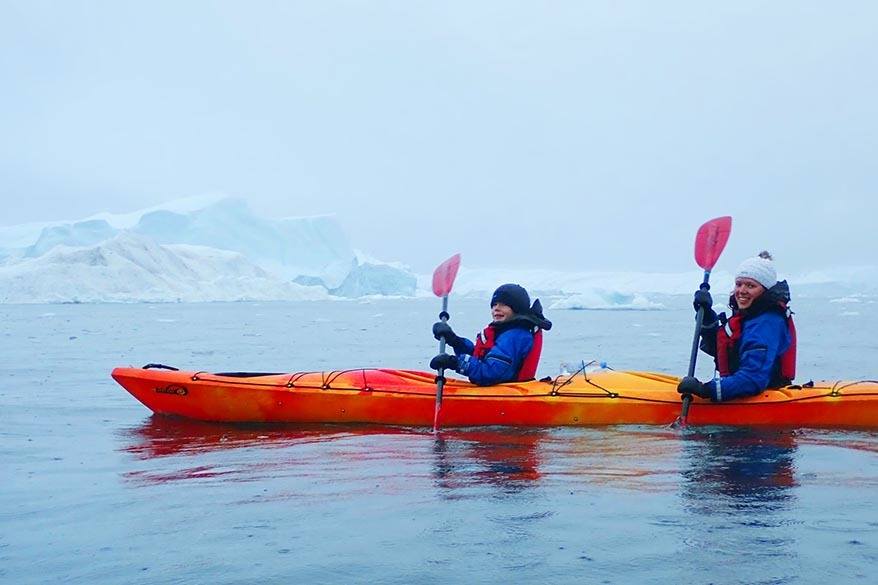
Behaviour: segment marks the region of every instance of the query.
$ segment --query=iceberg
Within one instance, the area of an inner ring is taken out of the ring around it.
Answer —
[[[160,206],[125,214],[102,213],[79,221],[36,223],[0,228],[0,302],[44,302],[272,300],[329,298],[329,294],[346,297],[369,295],[414,295],[416,288],[416,277],[403,266],[367,259],[354,251],[335,216],[264,218],[253,215],[242,199],[217,196],[185,198]]]
[[[389,264],[371,261],[360,263],[356,258],[352,264],[350,272],[338,287],[330,289],[330,293],[337,296],[353,298],[368,296],[415,296],[418,281],[416,276],[406,271]]]
[[[9,257],[39,257],[57,246],[90,246],[109,239],[124,230],[148,236],[159,244],[192,244],[241,253],[263,268],[289,278],[302,274],[331,275],[340,283],[355,254],[344,232],[333,216],[267,219],[253,215],[243,200],[231,197],[205,196],[178,200],[163,206],[120,215],[102,213],[80,221],[29,224],[0,228],[0,252]]]
[[[0,268],[0,303],[114,302],[185,302],[263,300],[313,300],[329,298],[325,289],[283,282],[252,263],[239,253],[186,245],[162,246],[151,239],[133,232],[124,231],[112,239],[92,247],[57,246],[44,255]]]
[[[51,226],[43,228],[36,242],[32,245],[27,247],[24,252],[24,257],[30,258],[41,256],[55,247],[60,245],[73,246],[84,246],[93,245],[113,237],[118,232],[105,221],[101,220],[86,220],[70,224]]]
[[[275,274],[290,279],[300,275],[319,275],[331,286],[335,286],[343,280],[355,255],[345,234],[333,216],[269,219],[261,218],[252,214],[243,200],[232,198],[225,198],[211,203],[206,207],[184,213],[163,209],[146,212],[131,229],[152,238],[160,244],[189,244],[239,252],[258,265]]]

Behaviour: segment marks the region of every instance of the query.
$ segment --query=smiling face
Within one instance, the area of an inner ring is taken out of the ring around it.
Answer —
[[[740,277],[735,280],[734,297],[739,308],[743,310],[747,309],[766,291],[765,287],[752,278]]]
[[[491,308],[491,313],[494,324],[506,321],[512,318],[515,314],[511,307],[501,302],[495,302]]]

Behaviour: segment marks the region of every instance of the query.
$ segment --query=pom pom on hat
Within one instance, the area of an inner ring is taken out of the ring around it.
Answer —
[[[746,259],[739,265],[734,278],[749,278],[755,280],[767,289],[773,287],[777,282],[777,274],[773,264],[772,257],[767,251],[763,251],[758,256]]]

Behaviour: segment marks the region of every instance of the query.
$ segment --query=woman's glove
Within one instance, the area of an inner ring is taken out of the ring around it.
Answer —
[[[456,370],[458,366],[458,358],[454,355],[446,354],[442,353],[435,356],[430,362],[429,367],[436,370],[443,369],[447,369]]]
[[[688,394],[698,396],[702,398],[708,399],[712,398],[710,390],[703,385],[696,377],[687,376],[682,378],[678,386],[677,390],[680,394],[684,395]]]
[[[705,314],[710,314],[712,311],[713,302],[712,297],[709,291],[705,289],[699,289],[694,293],[693,306],[696,311],[703,306]]]

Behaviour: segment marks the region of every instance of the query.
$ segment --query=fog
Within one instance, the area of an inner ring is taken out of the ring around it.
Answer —
[[[285,216],[335,213],[358,249],[426,271],[452,253],[462,252],[466,266],[677,271],[693,268],[692,242],[699,224],[718,215],[734,216],[733,235],[717,269],[728,269],[765,247],[774,253],[780,273],[837,265],[874,264],[878,80],[878,5],[872,2],[562,2],[540,3],[490,2],[14,2],[0,0],[0,204],[0,225],[85,217],[102,211],[125,212],[185,196],[217,192],[244,198],[259,214]]]

